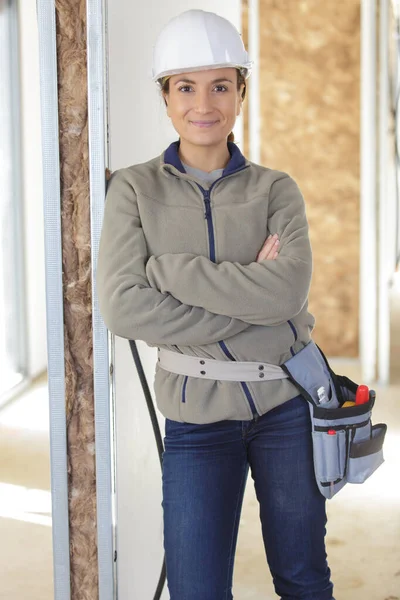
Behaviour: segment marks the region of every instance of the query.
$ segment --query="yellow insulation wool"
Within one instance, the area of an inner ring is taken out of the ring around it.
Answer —
[[[56,0],[60,154],[62,221],[65,352],[66,358],[66,400],[67,422],[70,545],[71,577],[71,600],[93,600],[98,598],[97,533],[96,520],[96,487],[94,441],[95,441],[92,349],[91,261],[89,183],[88,140],[87,68],[86,63],[86,0]]]

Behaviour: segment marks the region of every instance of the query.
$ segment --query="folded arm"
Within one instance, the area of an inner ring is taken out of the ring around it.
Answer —
[[[144,234],[141,225],[135,191],[127,179],[122,168],[113,174],[108,184],[103,223],[97,264],[96,283],[100,311],[106,325],[111,332],[128,339],[139,339],[151,344],[204,345],[228,338],[248,328],[249,324],[231,317],[213,314],[202,308],[184,304],[168,293],[162,293],[150,286],[146,276],[145,264],[148,258],[148,253]]]
[[[264,260],[243,265],[237,262],[224,261],[218,264],[205,257],[186,253],[174,254],[164,254],[158,257],[151,256],[146,266],[146,274],[150,284],[163,293],[169,293],[182,302],[205,309],[216,314],[225,315],[242,320],[250,324],[265,325],[277,325],[286,321],[299,313],[307,300],[312,274],[312,256],[304,200],[300,191],[294,180],[285,174],[273,183],[270,190],[267,227],[270,232],[278,234],[280,242],[278,257],[274,260]]]

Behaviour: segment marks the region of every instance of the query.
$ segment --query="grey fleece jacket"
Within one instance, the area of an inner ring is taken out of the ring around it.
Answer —
[[[280,365],[310,342],[315,320],[308,310],[308,296],[312,272],[312,257],[304,200],[296,183],[288,174],[247,161],[235,144],[228,142],[231,158],[221,177],[206,190],[203,182],[186,173],[178,154],[179,142],[174,142],[162,155],[144,163],[120,169],[114,172],[108,184],[103,225],[98,256],[96,284],[101,314],[110,331],[124,338],[144,340],[150,347],[159,347],[194,356],[234,361],[260,361]],[[250,382],[215,381],[175,374],[164,370],[156,362],[154,384],[157,406],[164,417],[182,422],[207,423],[227,419],[248,420],[256,413],[261,415],[297,395],[299,391],[288,379]],[[269,233],[278,233],[280,241],[279,254],[275,260],[256,261],[257,255]]]

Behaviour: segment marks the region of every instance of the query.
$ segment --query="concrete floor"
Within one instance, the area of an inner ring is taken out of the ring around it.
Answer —
[[[328,518],[327,551],[334,584],[336,600],[400,600],[400,494],[399,473],[400,439],[400,302],[396,302],[393,313],[396,317],[392,330],[392,364],[393,384],[386,387],[375,385],[377,399],[374,411],[374,423],[386,422],[389,426],[385,444],[385,463],[363,486],[348,485],[332,500],[327,502]],[[47,386],[44,378],[17,400],[0,411],[0,547],[0,600],[51,600],[54,596],[53,588],[52,547]],[[234,573],[234,600],[271,600],[276,598],[266,560],[262,541],[257,502],[252,479],[249,474],[245,495],[240,525]],[[331,360],[332,369],[360,383],[358,362]]]
[[[53,581],[50,476],[49,438],[48,427],[48,396],[46,379],[37,382],[17,400],[0,410],[0,591],[0,600],[50,600],[54,598]]]

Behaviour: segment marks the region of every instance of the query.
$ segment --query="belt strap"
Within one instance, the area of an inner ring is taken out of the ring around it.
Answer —
[[[163,348],[158,348],[158,356],[159,366],[164,369],[173,373],[206,379],[238,381],[244,382],[249,381],[265,381],[288,378],[286,372],[279,366],[267,363],[246,361],[245,362],[211,359],[193,356],[171,351]]]

